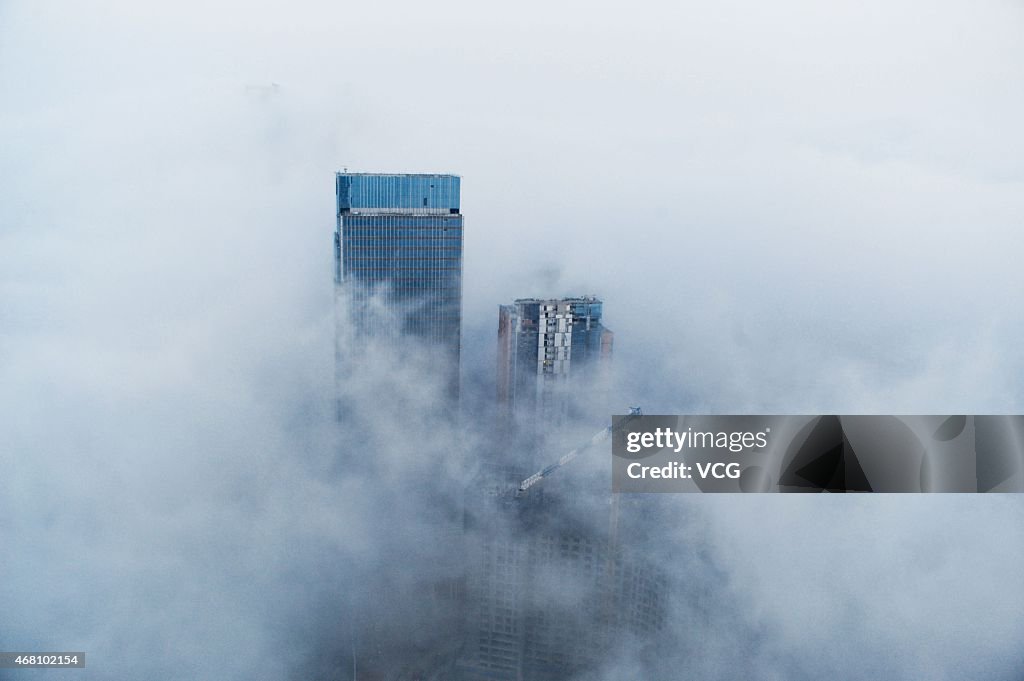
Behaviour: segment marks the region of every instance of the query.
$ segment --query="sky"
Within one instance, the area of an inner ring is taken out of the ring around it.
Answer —
[[[463,379],[471,396],[493,391],[496,307],[517,297],[597,294],[616,337],[615,368],[622,405],[642,404],[648,413],[1021,413],[1024,408],[1020,247],[1024,145],[1024,5],[1017,1],[693,2],[424,3],[0,1],[0,430],[1,646],[93,650],[114,677],[193,678],[229,649],[293,650],[259,673],[283,679],[330,635],[342,592],[411,546],[429,557],[436,525],[421,519],[395,535],[380,529],[430,512],[415,482],[436,473],[453,484],[467,479],[483,432],[423,434],[430,390],[412,391],[400,402],[415,428],[370,399],[365,422],[375,439],[357,442],[331,425],[333,172],[452,172],[462,175],[465,234]],[[1018,678],[1024,663],[1021,502],[1013,497],[885,497],[850,500],[738,498],[676,500],[683,514],[697,518],[736,612],[718,622],[721,641],[756,650],[763,679],[846,672],[838,678]],[[732,653],[722,649],[706,658],[707,678],[725,675]],[[221,668],[223,678],[252,678],[252,660]],[[366,387],[403,383],[368,369]],[[171,664],[177,651],[194,651],[189,667]],[[667,522],[664,542],[685,546]]]

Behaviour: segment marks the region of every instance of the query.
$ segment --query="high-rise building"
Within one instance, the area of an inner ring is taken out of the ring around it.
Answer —
[[[387,346],[398,355],[420,347],[429,354],[430,365],[441,374],[450,395],[458,396],[461,319],[463,220],[460,210],[460,176],[441,174],[379,174],[342,172],[336,174],[337,226],[335,237],[335,277],[339,292],[346,296],[348,315],[339,323],[351,325],[353,342]]]
[[[664,628],[667,613],[665,596],[669,589],[668,575],[603,533],[593,515],[585,515],[587,523],[574,516],[563,500],[534,496],[509,502],[495,499],[497,511],[480,504],[472,509],[480,518],[469,515],[471,537],[466,556],[466,597],[464,643],[458,667],[462,681],[551,681],[592,676],[614,651],[616,644],[630,638],[649,639]]]
[[[585,381],[594,378],[598,370],[611,355],[614,334],[601,323],[603,302],[592,296],[559,299],[518,299],[511,305],[499,306],[498,377],[497,381],[499,409],[505,419],[525,421],[534,424],[557,424],[571,405],[573,392],[585,387]]]

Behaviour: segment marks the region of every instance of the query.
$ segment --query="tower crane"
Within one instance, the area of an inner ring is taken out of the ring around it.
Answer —
[[[641,407],[629,407],[629,414],[618,422],[599,431],[587,442],[575,448],[558,459],[555,463],[551,464],[526,478],[518,486],[515,493],[516,498],[523,496],[528,490],[577,457],[586,450],[606,440],[616,431],[621,429],[627,423],[642,415]]]
[[[515,491],[515,498],[521,498],[528,490],[577,457],[589,448],[606,440],[628,423],[642,416],[641,407],[629,407],[629,414],[618,422],[599,431],[587,442],[570,451],[551,464],[523,480]],[[605,573],[607,583],[602,610],[602,617],[605,622],[611,622],[614,617],[616,599],[614,585],[616,581],[618,544],[619,493],[613,492],[610,500],[608,538]]]

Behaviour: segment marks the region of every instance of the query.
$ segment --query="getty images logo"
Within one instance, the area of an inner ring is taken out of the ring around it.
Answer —
[[[644,432],[640,431],[626,433],[626,451],[634,455],[646,449],[660,450],[669,449],[677,453],[684,449],[727,449],[733,453],[751,449],[761,449],[767,446],[770,427],[758,432],[742,431],[725,432],[695,431],[691,427],[684,431],[676,431],[670,428],[658,428],[653,431]]]

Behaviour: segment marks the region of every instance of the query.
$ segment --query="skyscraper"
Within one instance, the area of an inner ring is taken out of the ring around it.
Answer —
[[[335,237],[335,277],[339,292],[346,296],[348,315],[341,323],[350,324],[353,342],[383,344],[400,359],[403,354],[411,354],[415,346],[429,353],[431,364],[440,373],[450,396],[458,396],[461,319],[463,220],[460,210],[460,176],[440,174],[377,174],[341,172],[336,174],[337,226]]]
[[[571,405],[572,391],[586,388],[584,384],[611,355],[614,334],[601,323],[603,303],[598,298],[588,296],[562,299],[518,299],[511,305],[499,306],[498,387],[499,408],[506,420],[524,419],[536,425],[557,424]]]

